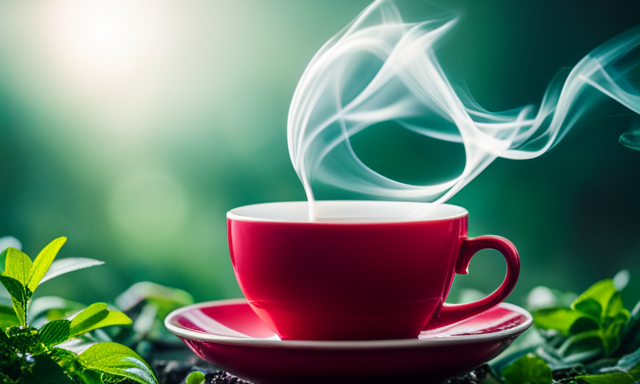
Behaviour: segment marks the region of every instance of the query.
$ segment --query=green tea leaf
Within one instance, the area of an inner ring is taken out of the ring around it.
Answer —
[[[593,285],[580,295],[572,305],[572,309],[578,310],[599,320],[603,316],[604,312],[607,308],[612,297],[618,292],[614,284],[612,279],[606,279],[598,282]],[[593,303],[594,300],[599,305],[600,311],[597,311],[598,306]]]
[[[612,295],[605,309],[605,317],[615,317],[622,313],[628,315],[628,311],[624,307],[624,306],[621,294],[617,292],[613,295]]]
[[[10,294],[14,310],[19,320],[21,325],[27,325],[27,310],[29,301],[31,297],[31,292],[27,289],[16,279],[6,276],[0,276],[0,283],[2,283]]]
[[[622,372],[615,372],[611,373],[596,375],[589,375],[577,376],[576,378],[588,384],[634,384],[636,380],[630,375],[626,373]]]
[[[195,372],[192,372],[188,375],[186,380],[186,384],[201,384],[204,382],[205,378],[205,374],[203,372],[197,371],[193,371]]]
[[[103,384],[102,378],[100,373],[96,371],[86,369],[81,373],[82,379],[83,379],[85,384]]]
[[[24,296],[24,286],[18,281],[10,277],[4,276],[0,276],[0,281],[5,287],[11,296],[12,300],[17,300],[22,301]]]
[[[88,258],[64,258],[66,259],[57,260],[53,261],[48,270],[40,282],[41,284],[53,278],[67,273],[86,268],[99,265],[104,264],[104,262]]]
[[[150,368],[142,358],[130,349],[122,345],[115,343],[100,343],[92,346],[82,353],[79,357],[79,361],[85,368],[135,381],[142,384],[157,384],[157,381]]]
[[[20,242],[15,237],[9,236],[0,237],[0,274],[4,273],[5,266],[5,262],[7,251],[7,249],[11,247],[16,249],[21,250],[22,246]]]
[[[33,263],[27,255],[17,249],[9,247],[7,250],[5,262],[5,269],[2,275],[8,277],[12,278],[20,282],[23,286],[27,286],[30,271]]]
[[[603,308],[600,303],[596,300],[592,298],[587,298],[575,303],[572,306],[573,309],[599,322],[603,315]]]
[[[34,362],[31,372],[27,370],[24,371],[21,377],[22,384],[74,384],[74,382],[67,376],[59,365],[49,357],[45,355],[39,355],[34,357]]]
[[[553,375],[552,371],[546,363],[542,359],[531,353],[528,354],[523,356],[510,365],[503,369],[502,374],[505,380],[505,384],[551,384],[553,380]]]
[[[71,326],[70,333],[72,338],[79,335],[98,328],[115,325],[128,325],[132,324],[132,320],[123,313],[118,311],[111,311],[107,309],[107,304],[103,303],[95,303],[79,313],[71,321]]]
[[[40,337],[41,341],[44,345],[48,347],[60,344],[70,338],[70,330],[71,322],[68,320],[65,319],[61,320],[55,320],[48,323],[43,326],[40,330]]]
[[[542,329],[555,330],[565,335],[569,335],[572,328],[575,322],[584,317],[584,315],[579,312],[566,308],[551,308],[549,309],[544,309],[533,312],[534,320],[534,325]],[[596,328],[598,327],[596,323]]]
[[[53,261],[60,249],[65,243],[67,239],[65,237],[61,237],[54,240],[44,248],[36,258],[30,270],[28,284],[24,284],[33,292],[39,284],[47,272]]]
[[[576,335],[585,332],[596,330],[600,328],[598,323],[590,317],[582,317],[576,320],[569,331],[569,335]]]
[[[71,335],[74,335],[86,332],[85,329],[89,329],[90,327],[104,319],[108,314],[107,303],[95,303],[80,312],[71,319]]]
[[[83,377],[82,372],[83,374],[84,369],[78,361],[78,355],[72,352],[57,347],[53,347],[49,348],[48,355],[50,357],[61,367],[68,373],[73,375],[74,379],[79,377],[77,376]]]
[[[8,327],[21,324],[13,307],[8,307],[0,304],[0,329],[4,329]]]

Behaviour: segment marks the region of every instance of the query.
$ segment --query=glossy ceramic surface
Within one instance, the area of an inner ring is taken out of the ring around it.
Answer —
[[[515,285],[519,273],[520,263],[516,249],[508,240],[495,236],[484,236],[473,239],[467,239],[467,210],[451,205],[438,205],[428,218],[412,217],[408,212],[424,210],[428,203],[323,201],[318,203],[321,210],[345,217],[316,222],[305,221],[308,206],[306,202],[273,203],[242,207],[228,213],[228,231],[230,252],[237,280],[250,305],[262,320],[284,340],[363,340],[415,338],[423,329],[437,327],[456,322],[491,308],[506,298]],[[503,254],[507,262],[507,275],[501,287],[489,297],[474,303],[459,305],[444,305],[455,273],[466,274],[470,260],[475,253],[484,248],[496,249]],[[354,208],[356,215],[366,215],[365,219],[343,221]]]
[[[202,358],[242,378],[260,384],[291,383],[389,383],[391,377],[398,382],[435,383],[466,372],[495,357],[532,324],[532,317],[528,312],[516,306],[504,303],[459,323],[423,332],[416,339],[368,341],[296,341],[282,340],[260,320],[244,299],[211,302],[189,306],[173,312],[165,320],[166,327],[184,341],[192,351]]]

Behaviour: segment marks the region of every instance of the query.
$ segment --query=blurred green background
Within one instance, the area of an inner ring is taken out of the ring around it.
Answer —
[[[230,208],[253,203],[304,199],[303,189],[290,163],[286,138],[286,117],[296,83],[315,52],[370,3],[366,0],[68,0],[37,1],[6,0],[0,1],[0,234],[18,237],[31,257],[58,235],[70,238],[59,257],[91,257],[106,261],[104,266],[64,276],[40,287],[39,294],[54,294],[85,302],[110,300],[134,282],[146,280],[185,289],[200,301],[240,296],[228,256],[225,215]],[[519,303],[533,286],[545,285],[564,290],[582,291],[593,282],[627,268],[631,273],[628,304],[640,291],[640,154],[618,144],[618,137],[634,123],[630,114],[609,104],[605,111],[614,116],[583,123],[552,151],[537,159],[526,161],[498,160],[450,201],[470,210],[470,235],[499,234],[513,240],[522,255],[522,271],[519,285],[509,300]],[[447,41],[447,65],[462,76],[478,101],[489,110],[502,110],[539,102],[547,85],[561,67],[571,67],[596,46],[640,22],[640,5],[633,1],[551,1],[519,2],[503,0],[440,1],[436,2],[460,12],[462,18]],[[487,292],[497,287],[505,271],[501,257],[488,250],[472,261],[469,275],[456,278],[453,296],[465,287]],[[420,174],[418,164],[391,154],[381,162]]]

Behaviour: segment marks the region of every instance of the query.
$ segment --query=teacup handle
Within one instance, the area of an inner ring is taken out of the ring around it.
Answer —
[[[489,235],[469,239],[469,238],[464,239],[456,265],[455,274],[468,274],[468,266],[473,256],[479,251],[483,249],[493,249],[499,251],[504,256],[507,266],[507,270],[505,278],[502,284],[498,289],[488,296],[478,301],[464,304],[443,304],[438,314],[431,319],[425,329],[430,329],[439,327],[458,322],[487,310],[502,302],[512,291],[516,284],[520,270],[520,261],[518,253],[514,245],[507,239],[502,237]]]

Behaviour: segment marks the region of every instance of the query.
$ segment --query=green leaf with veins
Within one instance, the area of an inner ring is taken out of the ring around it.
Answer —
[[[548,309],[544,309],[533,312],[534,319],[534,323],[538,328],[558,331],[564,335],[568,335],[578,333],[587,330],[598,329],[598,325],[593,319],[586,317],[581,313],[567,308],[550,308]]]
[[[103,303],[95,303],[85,309],[76,315],[71,321],[71,327],[70,332],[71,338],[95,329],[115,325],[128,325],[132,324],[132,320],[123,313],[118,311],[111,311],[107,309],[107,304]]]
[[[595,375],[589,375],[577,376],[576,379],[580,380],[588,384],[634,384],[636,381],[632,376],[627,373],[621,372],[614,372],[610,373]]]
[[[67,239],[65,237],[61,237],[54,240],[43,249],[36,258],[29,272],[29,281],[25,284],[33,293],[49,269],[61,247],[64,245]]]
[[[87,369],[86,369],[79,373],[82,378],[83,379],[85,384],[103,384],[103,381],[101,377],[102,376],[99,372]]]
[[[81,373],[84,369],[78,361],[79,356],[75,353],[58,347],[50,348],[49,356],[60,366],[67,372],[71,374],[77,374]]]
[[[196,371],[192,372],[188,375],[186,380],[186,384],[202,384],[204,381],[206,377],[204,373],[199,371]]]
[[[582,317],[572,324],[570,331],[570,335],[576,335],[582,333],[600,329],[600,325],[590,317]]]
[[[621,294],[617,291],[610,299],[607,305],[605,312],[605,317],[615,317],[619,315],[619,314],[623,314],[627,315],[627,321],[629,315],[628,311],[624,307],[624,306]]]
[[[45,324],[39,331],[41,341],[44,345],[48,347],[52,346],[57,345],[66,341],[70,338],[70,329],[71,321],[64,319],[60,320],[55,320]]]
[[[593,285],[577,298],[572,305],[572,308],[594,317],[598,319],[602,318],[606,311],[613,296],[619,292],[616,289],[612,279],[606,279],[598,282]],[[600,309],[599,314],[597,309],[598,307]]]
[[[5,287],[11,296],[13,307],[17,317],[21,325],[27,325],[27,314],[28,304],[31,297],[31,292],[27,289],[16,279],[6,276],[0,276],[0,281]]]
[[[4,276],[12,278],[20,282],[24,287],[28,283],[30,271],[33,264],[30,258],[22,252],[14,248],[9,247],[7,250],[5,262],[5,268],[2,274]]]
[[[592,298],[586,298],[578,302],[574,302],[572,308],[576,311],[591,318],[595,321],[600,322],[603,314],[603,308],[598,301]]]
[[[553,380],[553,375],[552,371],[546,363],[539,357],[531,353],[523,356],[510,365],[503,369],[501,373],[505,380],[505,384],[551,384]]]
[[[85,368],[130,380],[143,384],[157,384],[157,381],[150,368],[143,359],[132,350],[122,345],[115,343],[98,343],[89,348],[79,356],[79,361]]]

